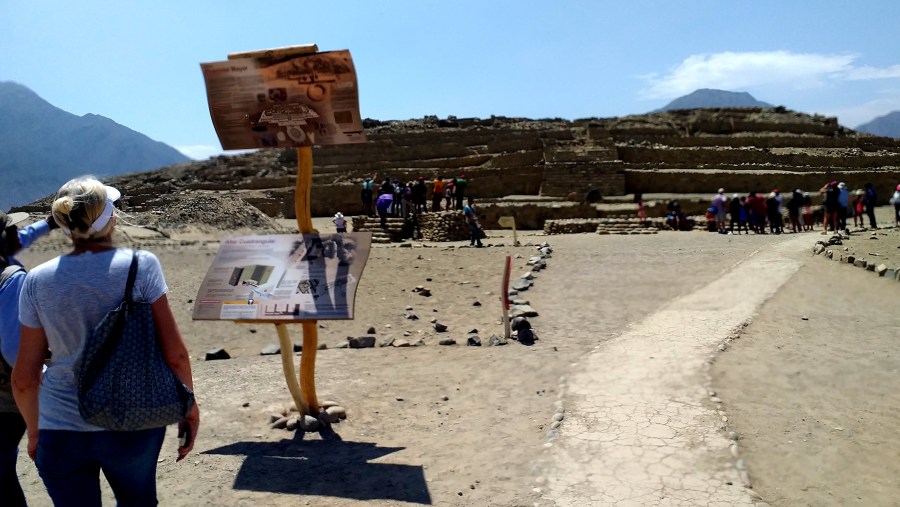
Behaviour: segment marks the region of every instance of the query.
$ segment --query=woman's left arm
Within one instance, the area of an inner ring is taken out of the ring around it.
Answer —
[[[19,350],[12,376],[13,393],[17,405],[26,423],[28,440],[28,453],[31,458],[35,458],[38,440],[38,397],[44,360],[48,347],[46,335],[42,328],[32,328],[22,324],[20,333],[21,337]]]
[[[151,304],[151,310],[153,315],[159,341],[163,356],[168,365],[184,384],[193,389],[192,375],[189,354],[178,327],[165,294]],[[199,409],[196,402],[181,425],[186,425],[189,432],[189,437],[185,446],[178,449],[179,461],[185,457],[192,449],[199,425]]]

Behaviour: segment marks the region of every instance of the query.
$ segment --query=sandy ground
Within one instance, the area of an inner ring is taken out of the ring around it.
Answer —
[[[760,308],[757,316],[728,351],[717,358],[713,369],[714,383],[735,431],[740,436],[739,445],[756,491],[772,505],[839,505],[900,506],[900,426],[900,393],[896,390],[900,356],[897,352],[897,302],[900,295],[900,282],[877,277],[871,272],[804,252],[794,257],[804,263],[798,272],[774,297]],[[895,268],[900,262],[900,230],[879,230],[873,241],[870,231],[854,235],[836,250],[849,251]],[[879,224],[889,225],[890,214],[879,213]]]
[[[793,235],[735,237],[701,233],[664,233],[652,236],[537,236],[519,232],[522,242],[549,242],[554,250],[548,269],[537,274],[534,288],[521,294],[542,316],[531,319],[540,338],[533,346],[465,347],[465,339],[474,328],[485,342],[491,334],[502,334],[498,301],[504,256],[524,256],[514,261],[513,277],[525,272],[532,246],[512,247],[508,232],[492,231],[486,249],[416,243],[413,248],[374,247],[357,295],[355,321],[320,321],[319,340],[331,346],[375,326],[378,338],[422,337],[427,345],[413,348],[333,349],[318,352],[316,387],[321,400],[336,400],[348,409],[348,418],[335,426],[335,439],[268,428],[269,413],[290,403],[278,356],[259,356],[261,347],[278,341],[273,326],[190,321],[192,300],[217,248],[216,236],[196,235],[169,239],[132,237],[160,257],[170,288],[169,297],[191,353],[202,424],[193,456],[175,465],[175,435],[171,428],[159,463],[160,505],[493,505],[574,504],[552,490],[566,471],[556,460],[563,442],[572,442],[563,422],[557,446],[547,435],[559,400],[578,406],[567,391],[587,369],[616,340],[627,340],[650,314],[672,306],[728,275],[747,259],[798,237]],[[792,253],[800,269],[758,312],[742,338],[716,360],[712,374],[753,479],[755,489],[772,505],[889,505],[897,495],[897,397],[891,388],[899,365],[891,356],[891,298],[900,288],[870,273],[808,254],[819,235],[808,234],[809,248]],[[50,505],[28,457],[20,457],[19,470],[31,506]],[[30,266],[65,250],[61,238],[49,238],[19,258]],[[226,361],[203,361],[205,350],[223,346],[234,358]],[[796,422],[811,410],[825,411],[805,430]],[[434,316],[449,327],[447,333],[436,334],[429,321]],[[411,291],[418,284],[433,289],[429,299]],[[454,337],[460,345],[439,347],[437,340]],[[772,335],[790,345],[791,354],[776,347]],[[405,319],[407,305],[421,318],[415,321]],[[893,235],[877,242],[885,252]],[[822,297],[824,287],[836,291],[833,298]],[[783,428],[792,428],[796,435],[786,439]],[[815,430],[817,440],[799,435]],[[104,501],[114,504],[107,487]]]

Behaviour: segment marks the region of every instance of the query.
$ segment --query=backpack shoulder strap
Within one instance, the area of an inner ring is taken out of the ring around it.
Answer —
[[[14,265],[9,265],[2,270],[2,273],[0,273],[0,288],[15,274],[20,271],[24,271],[24,268],[21,266],[12,264]]]
[[[138,264],[138,255],[136,250],[132,250],[132,258],[126,283],[125,292],[123,300],[129,303],[133,302],[133,298],[132,294],[137,272]]]

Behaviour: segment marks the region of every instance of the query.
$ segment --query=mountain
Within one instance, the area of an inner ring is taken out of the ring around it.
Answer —
[[[855,128],[855,130],[885,137],[900,138],[900,111],[895,111],[876,118]]]
[[[0,209],[7,210],[12,206],[27,203],[56,191],[62,183],[76,176],[91,174],[100,177],[152,169],[191,160],[170,146],[158,142],[102,116],[90,113],[80,117],[55,107],[24,86],[13,82],[0,82],[0,173],[4,181],[0,188]]]
[[[765,102],[756,100],[753,96],[746,92],[734,92],[722,90],[710,89],[699,89],[689,94],[675,99],[665,106],[657,111],[665,111],[691,109],[706,108],[733,108],[742,107],[765,108],[773,108],[774,106]]]

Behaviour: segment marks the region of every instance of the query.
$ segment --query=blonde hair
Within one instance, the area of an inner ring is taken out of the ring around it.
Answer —
[[[52,216],[63,231],[68,230],[73,240],[94,241],[104,238],[111,232],[116,220],[111,220],[99,231],[94,231],[91,227],[94,222],[103,212],[107,202],[107,193],[105,185],[93,176],[83,176],[69,181],[60,188],[52,205]]]

